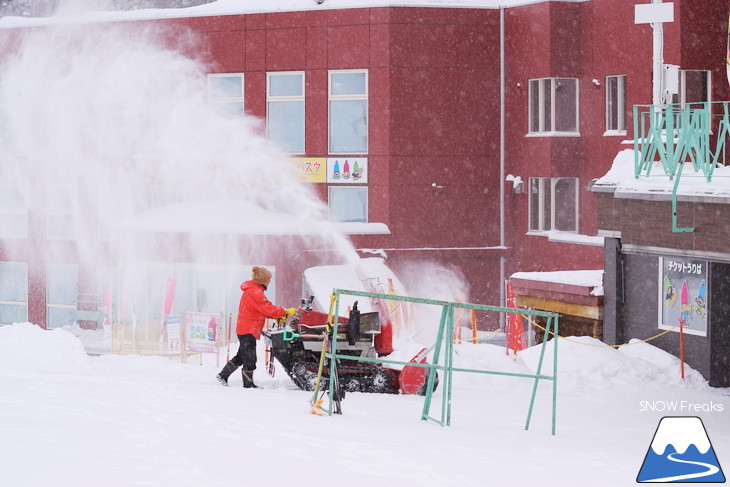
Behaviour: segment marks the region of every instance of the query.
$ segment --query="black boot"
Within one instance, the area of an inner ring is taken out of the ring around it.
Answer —
[[[257,388],[259,387],[255,385],[253,381],[253,371],[250,371],[242,370],[242,374],[243,386],[245,388]]]
[[[239,367],[230,360],[223,368],[220,373],[216,376],[217,380],[224,386],[228,386],[227,379],[228,381],[229,376]]]

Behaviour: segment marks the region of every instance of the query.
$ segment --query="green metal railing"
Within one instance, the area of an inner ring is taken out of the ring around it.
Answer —
[[[715,168],[726,163],[727,138],[730,134],[729,101],[683,104],[653,105],[633,105],[634,129],[635,177],[645,176],[649,177],[655,162],[660,162],[666,175],[674,182],[672,193],[672,218],[673,232],[692,232],[695,228],[685,228],[677,226],[677,191],[686,163],[691,163],[695,173],[701,173],[710,183]]]
[[[370,298],[441,306],[442,310],[432,363],[425,364],[343,355],[337,355],[337,341],[333,339],[331,352],[326,355],[330,362],[329,392],[334,390],[334,369],[337,359],[421,367],[429,368],[429,372],[423,409],[421,419],[437,422],[442,426],[450,425],[451,412],[452,376],[454,372],[468,372],[534,379],[534,383],[525,426],[526,431],[530,426],[539,380],[552,380],[552,435],[556,433],[558,340],[553,338],[553,366],[552,375],[542,374],[543,361],[550,333],[558,334],[558,314],[550,312],[451,302],[386,294],[382,294],[335,289],[334,316],[338,316],[340,295],[362,296]],[[505,313],[513,313],[543,317],[547,319],[546,329],[535,374],[520,374],[477,369],[455,368],[453,364],[454,351],[453,346],[454,312],[457,308]],[[431,410],[437,369],[442,372],[441,418],[431,417]],[[330,399],[328,414],[333,415],[333,394],[329,394]],[[334,319],[333,336],[337,336],[339,323]]]

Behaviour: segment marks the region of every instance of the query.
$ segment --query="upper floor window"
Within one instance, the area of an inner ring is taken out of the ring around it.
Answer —
[[[687,104],[697,104],[711,101],[711,72],[703,70],[679,70],[679,93],[673,96],[672,102],[681,104],[683,106]],[[693,108],[700,108],[699,105]]]
[[[578,232],[578,178],[529,178],[529,231],[545,231],[556,230],[570,232]]]
[[[330,220],[341,222],[368,222],[368,188],[365,186],[351,186],[347,187],[341,186],[329,186],[329,192],[328,203]]]
[[[208,74],[208,99],[213,104],[214,108],[224,114],[235,116],[242,116],[244,111],[244,75],[240,73],[223,73],[219,74]]]
[[[365,154],[368,150],[368,70],[329,71],[329,152],[334,154],[339,153],[350,153]]]
[[[74,193],[68,186],[50,185],[46,195],[47,201],[46,209],[47,211],[47,237],[53,239],[75,239],[77,235],[77,219],[74,211],[75,201]]]
[[[529,80],[529,133],[544,135],[578,135],[578,78],[543,78]]]
[[[606,131],[608,135],[612,134],[617,134],[626,135],[626,123],[625,119],[626,109],[626,75],[606,76]]]
[[[278,72],[276,73],[267,73],[267,133],[268,139],[276,143],[286,152],[296,154],[305,154],[305,99],[304,95],[305,77],[303,72]]]
[[[19,185],[7,184],[0,184],[0,237],[5,238],[26,238],[28,234],[28,213],[27,196],[25,188]]]
[[[28,321],[28,264],[24,262],[0,262],[0,324],[11,324],[17,322],[24,322]]]

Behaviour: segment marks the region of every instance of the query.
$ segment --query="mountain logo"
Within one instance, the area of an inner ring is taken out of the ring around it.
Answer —
[[[699,417],[663,417],[660,421],[636,480],[639,483],[699,482],[706,483],[724,483],[726,480],[706,431],[704,425]]]

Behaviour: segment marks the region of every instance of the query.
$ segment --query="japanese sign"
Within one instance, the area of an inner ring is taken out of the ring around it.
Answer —
[[[322,183],[326,182],[326,160],[323,156],[322,158],[294,158],[293,160],[296,164],[297,173],[304,181],[316,183]]]
[[[327,158],[327,183],[356,184],[363,184],[368,182],[368,169],[367,158],[349,157],[337,157],[333,158]]]
[[[672,257],[659,258],[659,283],[660,329],[671,329],[680,324],[684,332],[707,337],[707,321],[708,299],[707,270],[708,262]]]
[[[187,312],[185,315],[185,352],[199,352],[214,353],[218,351],[218,335],[220,328],[220,316],[217,314],[207,313]]]
[[[179,354],[181,350],[180,341],[180,315],[168,315],[165,322],[167,332],[168,352],[175,354]]]

